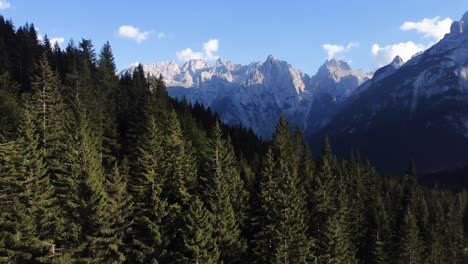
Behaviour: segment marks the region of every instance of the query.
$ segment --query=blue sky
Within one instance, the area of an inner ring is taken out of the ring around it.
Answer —
[[[320,65],[328,58],[337,58],[350,62],[353,68],[370,71],[387,62],[397,53],[402,53],[404,58],[426,48],[438,40],[449,27],[451,20],[459,20],[468,8],[468,0],[434,1],[430,0],[354,1],[291,0],[283,1],[256,1],[252,0],[220,1],[205,0],[191,1],[172,0],[162,1],[104,1],[0,0],[0,13],[13,21],[16,27],[32,21],[41,33],[62,42],[63,48],[72,37],[76,42],[83,38],[91,39],[98,51],[106,41],[110,41],[119,70],[135,62],[149,63],[170,60],[181,63],[186,59],[200,57],[213,60],[219,57],[244,64],[254,61],[263,61],[270,54],[287,61],[295,67],[309,74],[314,74]]]

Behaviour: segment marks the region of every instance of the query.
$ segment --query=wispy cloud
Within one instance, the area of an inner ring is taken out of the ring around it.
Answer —
[[[409,60],[415,54],[425,50],[433,45],[438,41],[443,38],[446,33],[450,32],[450,27],[453,21],[452,19],[448,17],[442,20],[439,16],[432,18],[425,18],[420,21],[415,22],[411,21],[406,21],[400,26],[400,30],[407,31],[415,31],[419,34],[423,34],[424,37],[428,39],[427,43],[417,43],[413,41],[402,42],[394,44],[386,45],[382,46],[378,44],[372,44],[371,53],[373,57],[374,67],[378,68],[388,64],[398,55],[405,61]]]
[[[50,42],[53,47],[56,43],[59,45],[60,45],[66,40],[62,37],[54,37],[56,38],[52,38],[51,37]]]
[[[11,7],[11,3],[6,0],[0,0],[0,10],[4,10],[9,8]]]
[[[148,39],[150,33],[147,31],[142,31],[138,28],[130,25],[123,25],[119,27],[118,34],[119,37],[131,39],[135,40],[138,44]]]
[[[65,38],[63,37],[52,37],[54,38],[50,38],[49,41],[51,45],[52,46],[53,46],[57,43],[60,46],[65,40]],[[37,32],[38,32],[37,37],[38,40],[42,42],[44,41],[44,36],[40,33],[39,32],[39,28],[36,28]]]
[[[157,38],[159,39],[163,39],[166,38],[166,33],[162,32],[158,32],[157,34]]]
[[[405,31],[414,30],[425,35],[423,36],[427,38],[432,38],[437,41],[443,38],[445,34],[450,31],[450,27],[453,22],[452,18],[446,18],[442,20],[439,16],[432,18],[425,18],[418,22],[414,22],[408,21],[404,22],[400,29]]]
[[[327,59],[332,59],[337,57],[335,56],[342,53],[346,53],[348,52],[352,49],[359,46],[359,43],[355,42],[351,42],[346,45],[341,45],[331,44],[327,43],[322,45],[322,47],[325,51],[327,54]]]
[[[397,55],[401,57],[403,61],[407,61],[415,54],[419,52],[424,51],[427,47],[426,45],[422,44],[415,43],[410,41],[389,45],[381,47],[377,44],[372,45],[371,54],[372,52],[374,63],[374,67],[379,68],[384,66],[390,63]]]
[[[187,48],[183,50],[176,52],[176,54],[177,58],[181,61],[188,61],[194,59],[216,60],[220,57],[215,54],[218,51],[219,47],[219,41],[216,39],[211,39],[204,43],[203,44],[203,51],[194,51],[190,48]]]

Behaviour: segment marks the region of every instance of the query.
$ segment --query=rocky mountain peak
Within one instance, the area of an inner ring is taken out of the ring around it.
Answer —
[[[397,69],[401,67],[404,63],[403,59],[401,57],[397,55],[393,60],[391,64],[395,69]]]

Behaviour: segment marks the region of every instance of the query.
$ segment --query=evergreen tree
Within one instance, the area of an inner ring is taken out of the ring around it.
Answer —
[[[0,74],[0,142],[12,140],[15,138],[17,130],[21,120],[21,110],[20,105],[18,101],[19,89],[20,89],[19,85],[12,81],[8,73]]]
[[[18,145],[14,142],[0,144],[0,238],[0,261],[7,263],[13,263],[15,262],[24,263],[32,260],[32,256],[31,243],[35,242],[34,229],[34,220],[28,212],[26,207],[21,201],[25,193],[25,181],[21,171],[20,158],[20,154],[18,151]]]
[[[352,228],[355,225],[353,217],[354,209],[351,204],[352,201],[350,197],[349,188],[347,185],[345,176],[343,175],[340,181],[339,208],[335,215],[330,220],[327,232],[327,239],[329,242],[327,263],[346,264],[358,263],[357,254],[357,245],[354,243],[353,238],[354,234]]]
[[[103,116],[102,123],[102,145],[101,149],[104,168],[109,172],[111,172],[112,167],[115,162],[120,150],[117,121],[118,105],[118,97],[119,93],[118,86],[118,79],[115,74],[117,70],[115,64],[110,44],[107,42],[103,47],[99,56],[97,72],[97,76],[99,91],[99,95],[102,100],[101,107]]]
[[[20,172],[24,174],[24,202],[29,214],[33,217],[35,224],[35,234],[38,238],[52,240],[52,244],[56,234],[56,226],[60,220],[57,212],[59,211],[54,196],[54,188],[51,183],[44,162],[43,149],[39,148],[40,144],[36,126],[32,115],[29,111],[25,111],[24,115],[24,119],[19,129],[20,139],[19,147],[23,158],[21,163],[22,168],[17,168]]]
[[[157,263],[162,251],[161,220],[166,216],[166,200],[162,198],[163,168],[163,148],[162,150],[163,137],[161,132],[158,128],[154,118],[150,118],[146,134],[142,139],[139,149],[140,155],[138,162],[138,173],[130,176],[129,189],[132,196],[133,204],[133,219],[127,243],[130,245],[128,262],[135,263]]]
[[[39,144],[38,148],[42,150],[42,157],[46,171],[55,191],[54,195],[58,211],[59,220],[55,224],[55,229],[54,240],[61,246],[67,241],[73,240],[72,237],[76,239],[77,231],[77,227],[72,219],[76,212],[76,180],[73,175],[71,166],[74,162],[74,144],[73,134],[69,125],[71,120],[64,103],[60,89],[61,86],[59,81],[52,71],[45,57],[42,57],[38,65],[38,74],[33,79],[33,96],[27,102],[37,128]]]
[[[229,186],[230,182],[228,178],[225,161],[226,155],[226,147],[221,139],[219,126],[215,128],[214,135],[210,141],[210,158],[207,164],[207,175],[202,179],[204,183],[204,195],[208,209],[213,214],[213,225],[214,231],[213,238],[218,245],[220,253],[220,260],[225,263],[239,263],[242,259],[243,254],[246,248],[245,242],[241,236],[241,231],[239,227],[239,222],[236,218],[235,212],[231,198],[230,193],[232,186]]]
[[[133,211],[130,196],[127,191],[127,185],[128,175],[126,175],[126,163],[124,160],[124,165],[121,173],[119,168],[116,163],[114,166],[113,172],[107,176],[106,183],[106,188],[108,196],[108,204],[111,217],[111,224],[112,236],[109,241],[109,259],[114,260],[114,263],[122,263],[127,260],[125,252],[126,250],[125,239],[128,233],[131,219],[131,215]]]
[[[79,135],[78,158],[74,170],[78,175],[79,182],[78,189],[79,197],[78,206],[80,233],[80,243],[76,250],[78,259],[83,262],[88,263],[97,263],[112,262],[110,258],[114,256],[116,261],[120,260],[120,256],[115,256],[114,251],[115,245],[111,244],[114,233],[111,221],[113,215],[109,207],[108,198],[104,188],[105,180],[105,176],[103,168],[101,164],[98,149],[96,148],[95,137],[91,131],[86,118],[86,113],[82,113]]]
[[[272,216],[265,215],[266,218],[272,218],[271,225],[266,226],[259,234],[265,234],[260,245],[264,248],[259,251],[273,251],[272,263],[305,263],[310,256],[310,242],[306,236],[307,229],[306,208],[306,198],[305,193],[299,181],[297,155],[294,155],[294,141],[287,122],[285,116],[282,116],[277,126],[273,142],[273,155],[276,165],[274,169],[277,172],[270,176],[264,175],[271,183],[261,184],[267,189],[262,191],[262,200],[267,203],[262,205],[263,211],[270,211]],[[264,173],[270,172],[272,163],[270,159],[265,165],[270,166],[265,168]],[[269,202],[271,202],[271,209],[267,208]],[[269,249],[270,246],[275,248]]]
[[[265,157],[263,168],[261,175],[260,190],[260,207],[253,224],[260,230],[255,234],[254,249],[255,263],[275,263],[276,250],[278,247],[279,241],[276,234],[275,223],[274,198],[274,192],[277,188],[276,165],[271,148],[269,149]]]
[[[182,252],[184,256],[179,259],[180,263],[212,264],[219,263],[219,257],[220,255],[215,241],[213,238],[213,229],[211,215],[209,211],[204,206],[200,199],[196,197],[193,197],[190,202],[188,212],[183,218],[184,225],[182,234],[183,246]]]
[[[331,150],[329,139],[325,138],[318,166],[318,170],[315,178],[317,185],[314,195],[316,205],[314,209],[312,218],[314,229],[313,234],[317,241],[318,241],[314,248],[314,253],[318,258],[318,263],[326,263],[332,254],[330,246],[332,242],[326,231],[334,229],[333,228],[332,218],[336,215],[338,191],[338,180],[336,174],[336,162]]]
[[[408,208],[404,219],[404,225],[402,233],[402,240],[401,247],[402,251],[401,258],[401,263],[409,264],[413,264],[424,263],[423,256],[423,247],[422,242],[420,238],[420,233],[417,225],[417,221],[415,217],[410,208]]]

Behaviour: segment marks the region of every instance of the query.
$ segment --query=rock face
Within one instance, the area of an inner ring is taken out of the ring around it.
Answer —
[[[151,75],[156,76],[162,75],[166,83],[170,95],[180,99],[184,97],[193,103],[198,102],[217,111],[223,121],[230,124],[241,124],[252,129],[263,138],[269,138],[274,131],[276,123],[282,113],[285,113],[293,126],[297,126],[308,132],[316,130],[328,122],[331,116],[359,85],[368,80],[370,76],[362,72],[351,69],[346,62],[335,60],[327,61],[312,78],[283,61],[271,55],[263,62],[254,62],[248,65],[242,65],[219,59],[212,65],[203,60],[192,60],[180,66],[173,62],[159,62],[143,66],[145,71]],[[126,72],[132,72],[131,68]]]
[[[453,23],[451,32],[435,45],[402,65],[399,59],[377,71],[372,79],[357,89],[331,121],[315,137],[319,138],[327,133],[338,150],[344,155],[352,148],[357,149],[381,168],[394,169],[403,169],[412,158],[420,169],[431,169],[455,166],[468,163],[468,32],[463,30],[468,20],[467,12],[460,21]]]

